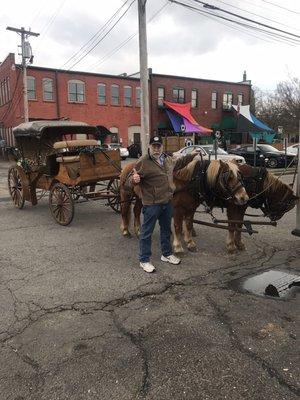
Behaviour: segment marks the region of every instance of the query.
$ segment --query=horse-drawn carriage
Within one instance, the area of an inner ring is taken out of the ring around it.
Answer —
[[[23,208],[25,201],[31,202],[34,206],[44,194],[49,192],[49,208],[56,222],[62,225],[67,225],[72,221],[74,214],[74,203],[90,200],[106,199],[111,208],[118,212],[120,208],[119,189],[119,176],[121,169],[121,158],[118,150],[104,150],[99,143],[99,133],[96,127],[81,122],[67,121],[36,121],[21,124],[13,130],[16,144],[16,148],[11,149],[10,158],[17,163],[10,167],[8,174],[8,187],[14,205],[19,209]]]

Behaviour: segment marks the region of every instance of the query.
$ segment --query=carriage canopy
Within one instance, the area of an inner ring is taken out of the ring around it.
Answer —
[[[69,121],[55,121],[39,120],[35,121],[23,123],[14,128],[13,131],[15,138],[28,137],[40,139],[45,133],[48,136],[54,135],[57,136],[61,130],[61,135],[70,134],[92,134],[98,136],[98,131],[96,127],[89,125],[83,122]]]

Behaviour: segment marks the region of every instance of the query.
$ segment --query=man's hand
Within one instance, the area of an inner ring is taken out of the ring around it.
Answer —
[[[135,168],[133,168],[133,174],[132,178],[134,183],[136,184],[140,183],[141,178],[140,177],[140,176],[137,172]]]

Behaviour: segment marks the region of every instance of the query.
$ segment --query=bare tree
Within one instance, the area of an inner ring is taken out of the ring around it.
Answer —
[[[300,115],[300,80],[297,78],[289,78],[289,80],[278,83],[276,90],[274,92],[266,91],[262,91],[257,88],[254,89],[256,114],[260,119],[277,132],[278,126],[282,126],[284,133],[290,136],[295,136],[298,134]]]

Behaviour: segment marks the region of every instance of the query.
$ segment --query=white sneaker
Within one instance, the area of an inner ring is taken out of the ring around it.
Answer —
[[[179,258],[172,254],[166,257],[162,255],[161,257],[161,261],[167,262],[171,264],[177,265],[182,261]]]
[[[155,271],[155,267],[149,262],[140,262],[140,267],[146,272],[151,273]]]

